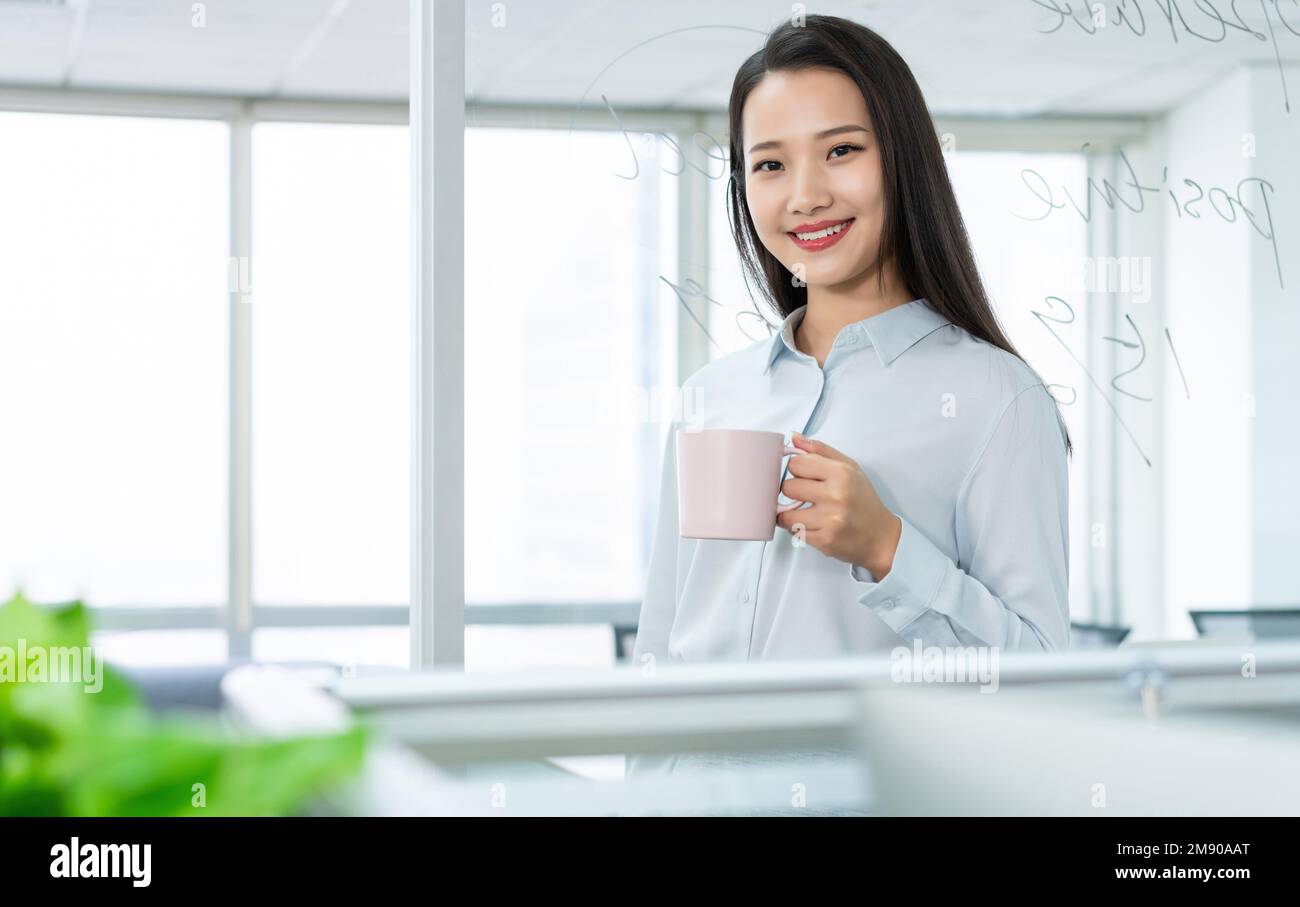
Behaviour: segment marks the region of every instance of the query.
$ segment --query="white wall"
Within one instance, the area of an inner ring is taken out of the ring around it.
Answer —
[[[1267,197],[1277,245],[1276,259],[1271,244],[1252,232],[1250,240],[1251,336],[1256,417],[1249,423],[1254,430],[1253,456],[1252,539],[1253,602],[1260,604],[1300,604],[1300,446],[1300,348],[1300,257],[1295,254],[1300,245],[1300,65],[1285,68],[1291,111],[1285,112],[1281,77],[1275,64],[1258,64],[1249,69],[1251,89],[1249,111],[1256,144],[1251,175],[1269,181],[1274,189]],[[1266,217],[1254,191],[1247,196],[1254,207],[1262,229]],[[1278,260],[1283,284],[1279,285]]]

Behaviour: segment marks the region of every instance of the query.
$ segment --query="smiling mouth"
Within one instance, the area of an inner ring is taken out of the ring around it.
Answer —
[[[819,230],[807,232],[795,232],[791,231],[787,234],[802,249],[814,251],[830,247],[839,241],[848,231],[854,222],[855,218],[850,218]]]

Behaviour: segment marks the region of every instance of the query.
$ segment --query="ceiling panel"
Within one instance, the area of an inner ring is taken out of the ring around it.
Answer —
[[[207,0],[203,25],[193,22],[192,0],[0,0],[0,85],[37,85],[272,97],[404,101],[408,76],[408,0]],[[1134,0],[1146,14],[1147,33],[1141,37],[1113,24],[1091,36],[1069,21],[1053,33],[1043,33],[1057,18],[1032,0],[871,0],[818,4],[817,11],[849,16],[880,31],[909,61],[935,114],[1084,113],[1136,114],[1162,111],[1219,74],[1247,61],[1300,63],[1300,39],[1277,22],[1277,6],[1243,5],[1246,22],[1263,31],[1271,23],[1277,46],[1234,32],[1218,43],[1197,39],[1181,28],[1176,42],[1154,1]],[[636,4],[611,0],[514,0],[500,5],[476,2],[467,6],[467,95],[471,101],[569,106],[584,102],[598,107],[603,93],[616,108],[638,106],[724,109],[736,67],[792,8],[785,0],[717,0],[708,4],[673,0]],[[1184,17],[1192,28],[1211,34],[1213,25],[1196,4],[1185,4]],[[1290,20],[1300,29],[1300,7]]]

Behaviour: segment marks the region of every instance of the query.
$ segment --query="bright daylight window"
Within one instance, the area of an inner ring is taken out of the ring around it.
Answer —
[[[467,598],[468,602],[639,601],[651,532],[649,507],[657,495],[657,466],[663,430],[647,391],[675,383],[675,299],[662,279],[676,281],[676,178],[662,172],[671,162],[655,155],[665,146],[635,140],[639,165],[629,163],[627,138],[616,132],[471,128],[466,138],[466,362],[466,522]]]
[[[218,605],[226,597],[228,130],[221,122],[0,112],[0,251],[4,276],[0,314],[0,424],[5,425],[5,443],[0,446],[0,595],[21,585],[32,599],[50,601],[81,597],[93,605]]]
[[[258,604],[405,604],[409,596],[410,299],[409,290],[409,141],[406,126],[262,123],[253,128],[253,250],[251,274],[253,318],[253,597]]]

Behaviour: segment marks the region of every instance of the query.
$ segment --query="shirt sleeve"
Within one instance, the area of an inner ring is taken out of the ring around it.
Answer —
[[[670,424],[664,445],[658,511],[654,536],[641,605],[637,634],[633,650],[633,664],[644,670],[655,670],[670,663],[668,641],[676,613],[677,581],[677,554],[679,538],[676,462],[676,431],[680,424],[674,421]],[[677,758],[675,754],[627,754],[626,775],[664,774],[673,771]]]
[[[958,558],[957,564],[901,514],[902,531],[890,571],[878,582],[865,567],[850,565],[851,576],[861,585],[860,602],[911,644],[919,640],[923,646],[995,646],[1005,650],[1051,650],[1069,648],[1068,565],[1068,473],[1064,440],[1056,403],[1043,384],[1023,389],[1004,409],[992,433],[958,490],[955,523]]]

